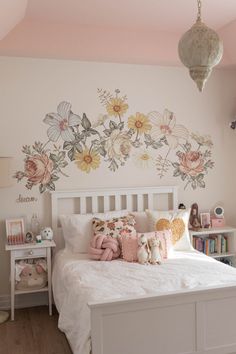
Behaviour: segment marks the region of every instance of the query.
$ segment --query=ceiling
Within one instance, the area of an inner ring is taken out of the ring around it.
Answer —
[[[197,10],[197,0],[191,0],[58,0],[1,0],[0,7],[0,55],[52,58],[88,60],[115,62],[150,64],[180,65],[177,53],[178,38],[195,22]],[[218,31],[224,42],[225,51],[222,65],[231,66],[236,64],[236,49],[234,45],[234,39],[236,32],[236,0],[203,0],[203,20],[210,27]]]

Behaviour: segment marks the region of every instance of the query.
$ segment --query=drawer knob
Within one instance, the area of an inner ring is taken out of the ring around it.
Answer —
[[[27,253],[30,255],[33,255],[33,250],[31,250]]]

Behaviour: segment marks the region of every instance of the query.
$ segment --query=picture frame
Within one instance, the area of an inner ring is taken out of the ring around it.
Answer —
[[[206,229],[211,227],[211,216],[209,212],[202,212],[204,213],[200,213],[200,218],[201,228],[206,228]]]
[[[22,218],[19,218],[15,219],[7,219],[6,222],[6,228],[7,242],[9,245],[13,245],[22,244],[25,242],[25,236],[24,219]]]

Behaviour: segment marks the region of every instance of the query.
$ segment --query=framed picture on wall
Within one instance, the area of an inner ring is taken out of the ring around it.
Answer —
[[[13,245],[20,244],[24,243],[25,239],[24,234],[24,220],[23,218],[19,218],[17,219],[10,219],[6,220],[6,228],[7,242],[9,245]]]
[[[200,213],[200,217],[201,227],[204,228],[210,228],[211,226],[211,222],[210,213],[208,212],[204,212],[206,213]]]

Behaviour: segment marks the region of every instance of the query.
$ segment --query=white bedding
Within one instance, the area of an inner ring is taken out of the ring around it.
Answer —
[[[210,286],[215,286],[236,283],[236,269],[225,265],[195,251],[187,252],[176,252],[166,261],[160,266],[145,266],[134,263],[128,263],[120,260],[109,262],[90,261],[85,254],[73,254],[68,251],[64,250],[57,253],[55,260],[53,270],[53,286],[54,298],[59,314],[59,327],[66,335],[69,341],[74,354],[90,354],[90,315],[87,303],[92,301],[109,300],[117,298],[132,297],[148,294],[158,295],[164,292]]]

